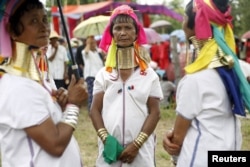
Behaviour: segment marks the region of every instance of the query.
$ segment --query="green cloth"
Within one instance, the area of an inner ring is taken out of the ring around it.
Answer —
[[[105,141],[103,155],[105,162],[108,162],[106,163],[110,164],[117,161],[117,159],[120,155],[124,149],[122,145],[121,146],[119,142],[118,142],[116,138],[110,135],[109,134]]]

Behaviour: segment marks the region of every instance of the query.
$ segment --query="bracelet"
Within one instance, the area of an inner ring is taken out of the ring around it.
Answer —
[[[148,135],[146,133],[142,132],[140,132],[138,136],[133,142],[133,143],[138,149],[142,147],[142,146],[148,138]]]
[[[62,120],[61,118],[60,122],[70,125],[75,130],[77,126],[78,119],[79,113],[79,107],[73,104],[67,104],[65,111],[63,113]]]
[[[106,128],[100,128],[99,130],[98,128],[97,134],[102,141],[104,143],[108,135],[108,132]]]
[[[134,141],[133,142],[133,143],[137,149],[140,149],[141,146]]]
[[[102,141],[104,143],[108,135],[108,133],[106,129],[107,128],[100,128],[97,132],[97,134]]]

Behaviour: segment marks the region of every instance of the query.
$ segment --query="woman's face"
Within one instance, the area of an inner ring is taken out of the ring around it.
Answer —
[[[188,22],[188,16],[186,15],[184,15],[184,19],[182,25],[182,29],[184,30],[186,37],[187,40],[191,37],[195,35],[195,31],[192,29],[188,28],[187,24]]]
[[[126,47],[131,46],[136,39],[137,38],[136,29],[133,23],[115,23],[112,30],[113,36],[113,38],[117,45],[122,47]]]
[[[46,12],[45,9],[38,9],[34,8],[36,9],[32,9],[29,11],[24,13],[20,20],[23,26],[23,30],[21,34],[21,35],[18,36],[12,35],[12,38],[19,42],[25,43],[25,44],[34,46],[38,47],[42,47],[48,45],[49,41],[49,38],[50,30]]]

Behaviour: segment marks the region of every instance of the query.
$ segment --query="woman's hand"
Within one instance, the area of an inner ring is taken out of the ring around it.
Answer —
[[[180,151],[181,147],[180,146],[173,143],[172,142],[171,140],[173,136],[173,131],[171,130],[169,131],[168,131],[164,137],[163,142],[163,146],[166,151],[171,155],[178,155]]]
[[[56,99],[62,110],[63,112],[65,108],[68,101],[68,91],[65,89],[61,87],[62,88],[60,88],[57,90],[52,90],[52,96],[56,97]]]
[[[123,162],[124,163],[129,163],[129,164],[133,162],[139,151],[139,150],[133,143],[133,142],[127,145],[127,146],[121,154],[119,158],[119,160]]]
[[[87,55],[90,50],[90,46],[91,45],[87,44],[84,50]]]
[[[68,90],[68,103],[77,105],[80,108],[83,103],[83,101],[87,99],[88,95],[86,90],[84,86],[84,81],[83,79],[79,79],[77,82],[76,79],[74,75],[72,75],[70,85],[69,83]]]

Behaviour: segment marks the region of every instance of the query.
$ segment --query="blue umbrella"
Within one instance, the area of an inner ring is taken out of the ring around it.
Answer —
[[[165,41],[171,40],[170,39],[170,35],[168,34],[160,34],[161,38]]]
[[[176,36],[179,40],[181,42],[185,42],[186,40],[185,33],[182,29],[178,29],[173,31],[170,33],[170,36]]]

